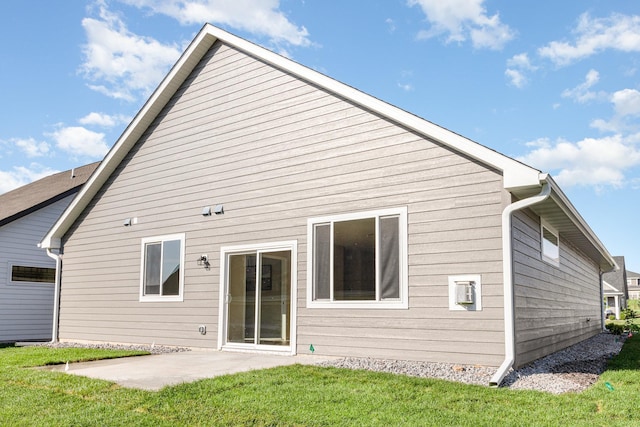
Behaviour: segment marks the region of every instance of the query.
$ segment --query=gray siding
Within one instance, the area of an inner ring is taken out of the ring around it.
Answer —
[[[530,212],[517,212],[513,218],[514,246],[514,280],[516,348],[516,364],[520,366],[531,361],[579,342],[601,332],[601,306],[599,269],[597,265],[565,240],[560,231],[560,263],[559,268],[541,260],[540,245],[540,222],[539,217]]]
[[[220,246],[291,240],[298,240],[297,351],[305,354],[312,343],[317,354],[367,356],[499,365],[504,357],[501,240],[500,216],[504,194],[500,174],[358,107],[221,44],[215,45],[122,163],[65,238],[60,339],[217,347]],[[307,219],[311,217],[408,206],[409,310],[359,310],[306,308]],[[185,302],[139,303],[140,243],[142,238],[186,232]],[[448,311],[448,274],[483,274],[483,310],[478,312]],[[225,215],[201,217],[202,206],[224,203]],[[208,254],[212,265],[208,271],[196,264],[198,256]],[[126,217],[138,217],[139,223],[128,228],[121,225]],[[207,335],[198,334],[199,324],[207,325]]]
[[[36,246],[71,201],[72,195],[39,210],[0,227],[0,341],[35,340],[51,340],[53,312],[54,285],[46,284],[11,283],[11,272],[10,267],[12,263],[20,265],[55,268],[55,262],[47,256],[45,250],[40,249]]]

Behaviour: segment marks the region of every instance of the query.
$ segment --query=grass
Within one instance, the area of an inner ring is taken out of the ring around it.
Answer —
[[[580,394],[573,393],[557,396],[541,392],[498,389],[380,373],[297,365],[225,376],[167,388],[157,392],[126,389],[109,382],[29,368],[33,366],[132,354],[104,350],[29,348],[0,348],[0,425],[24,426],[145,425],[155,426],[196,425],[319,425],[493,426],[498,425],[523,426],[597,426],[628,426],[637,423],[637,397],[640,393],[640,339],[636,335],[626,342],[620,354],[611,361],[608,369],[594,386]]]

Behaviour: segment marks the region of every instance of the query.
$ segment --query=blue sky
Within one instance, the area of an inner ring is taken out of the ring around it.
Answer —
[[[101,159],[205,21],[211,23],[489,147],[551,174],[613,255],[625,255],[628,269],[640,272],[640,235],[637,221],[640,204],[640,3],[627,0],[544,1],[472,0],[401,0],[365,1],[253,0],[35,0],[0,2],[0,194],[47,175]]]

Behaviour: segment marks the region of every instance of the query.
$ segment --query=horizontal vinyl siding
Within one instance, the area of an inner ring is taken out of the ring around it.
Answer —
[[[503,195],[501,175],[377,116],[222,45],[214,45],[215,56],[208,55],[135,146],[65,239],[60,338],[70,339],[217,347],[220,258],[220,246],[297,240],[297,351],[304,354],[313,343],[317,354],[388,357],[498,365],[504,356],[500,214]],[[408,207],[409,310],[306,309],[307,218],[404,206]],[[148,303],[138,302],[141,238],[185,232],[186,254],[184,302]],[[483,274],[483,310],[478,312],[448,311],[448,274]],[[201,217],[202,206],[224,204],[225,215]],[[208,254],[211,264],[208,271],[195,263],[201,254]],[[137,216],[138,224],[123,228],[123,219]],[[207,325],[207,335],[198,334],[198,325]]]
[[[514,251],[516,334],[516,362],[519,366],[588,338],[600,332],[601,307],[599,273],[598,266],[563,239],[560,232],[560,265],[557,267],[541,260],[540,245],[540,223],[538,217],[529,212],[517,212],[513,219]]]
[[[0,227],[0,341],[39,340],[47,340],[51,338],[53,312],[54,284],[12,283],[10,265],[14,264],[28,266],[55,268],[55,262],[47,256],[45,250],[39,249],[37,245],[71,200],[73,196],[69,196],[19,219]]]

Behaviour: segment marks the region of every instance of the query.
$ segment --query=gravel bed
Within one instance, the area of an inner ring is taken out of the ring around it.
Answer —
[[[153,344],[149,345],[136,345],[114,344],[107,343],[91,344],[68,342],[46,342],[38,345],[54,348],[81,348],[100,349],[123,350],[142,351],[146,351],[152,354],[161,354],[181,352],[191,351],[189,348],[157,345]]]
[[[589,339],[535,361],[517,370],[510,370],[500,386],[515,389],[526,389],[542,391],[557,394],[583,391],[598,380],[599,375],[605,370],[609,359],[619,353],[624,342],[624,337],[604,332]],[[445,363],[435,363],[392,360],[384,360],[369,358],[342,358],[334,361],[324,362],[321,366],[328,366],[353,369],[359,369],[408,375],[418,377],[443,379],[457,382],[487,386],[496,368]]]
[[[515,389],[526,389],[542,391],[557,394],[583,391],[598,380],[599,375],[605,370],[609,359],[618,354],[626,337],[607,333],[602,333],[589,339],[535,361],[517,370],[510,370],[500,386]],[[469,384],[483,385],[487,386],[496,369],[487,367],[445,363],[421,362],[367,358],[341,358],[331,361],[322,362],[319,366],[358,369],[407,375],[416,377],[444,379]],[[190,351],[190,348],[155,345],[127,345],[103,343],[98,344],[61,343],[48,343],[38,345],[58,348],[66,348],[73,347],[147,351],[153,354],[158,354]]]

